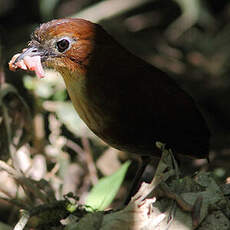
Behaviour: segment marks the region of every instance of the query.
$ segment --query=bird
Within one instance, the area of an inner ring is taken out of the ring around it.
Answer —
[[[64,80],[70,98],[79,116],[95,134],[109,145],[119,150],[135,154],[142,159],[143,163],[138,172],[135,181],[139,181],[152,156],[160,159],[161,153],[154,143],[158,141],[167,144],[176,154],[189,156],[193,158],[207,158],[209,153],[210,132],[206,122],[198,107],[191,96],[187,93],[166,73],[132,53],[118,42],[98,24],[79,18],[63,18],[49,21],[36,28],[26,49],[21,53],[14,56],[9,64],[12,71],[19,68],[33,70],[40,78],[45,76],[42,68],[50,68],[60,73]]]

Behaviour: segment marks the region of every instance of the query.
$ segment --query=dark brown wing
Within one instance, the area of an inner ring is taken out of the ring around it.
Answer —
[[[94,130],[94,132],[111,145],[120,149],[135,152],[139,154],[154,154],[155,148],[155,141],[160,141],[166,143],[177,152],[199,158],[206,158],[209,150],[209,141],[210,135],[207,125],[192,98],[186,93],[170,78],[163,72],[130,53],[114,41],[113,46],[108,46],[104,43],[100,46],[96,47],[91,58],[91,64],[87,75],[89,93],[88,94],[93,106],[104,115],[105,126],[100,130]],[[111,39],[108,44],[111,44]],[[102,59],[103,56],[107,58]]]

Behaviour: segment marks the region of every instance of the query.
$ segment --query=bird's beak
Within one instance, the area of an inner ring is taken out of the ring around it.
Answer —
[[[20,62],[22,60],[27,56],[32,57],[36,56],[40,56],[41,58],[41,60],[43,60],[47,53],[47,51],[45,49],[33,46],[30,47],[26,49],[15,59],[14,63]]]
[[[25,48],[21,54],[17,54],[13,57],[9,63],[9,65],[10,69],[14,71],[15,70],[19,68],[25,70],[27,70],[34,71],[38,78],[42,78],[46,76],[45,75],[42,64],[42,61],[45,61],[48,56],[47,54],[48,54],[47,50],[46,50],[41,47],[31,46],[26,49]],[[15,56],[15,61],[14,59]]]

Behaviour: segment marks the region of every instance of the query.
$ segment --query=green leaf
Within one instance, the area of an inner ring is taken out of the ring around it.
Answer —
[[[126,161],[121,167],[118,171],[111,175],[103,178],[99,180],[99,182],[94,186],[89,194],[87,199],[86,202],[86,206],[90,206],[92,209],[101,211],[102,210],[109,206],[115,197],[123,181],[127,171],[130,164],[130,161]]]

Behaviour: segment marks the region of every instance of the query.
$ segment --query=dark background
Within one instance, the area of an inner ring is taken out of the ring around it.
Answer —
[[[208,166],[205,161],[197,161],[185,160],[185,172],[190,173],[199,168],[211,170],[221,182],[225,181],[230,174],[230,96],[230,3],[226,0],[219,1],[209,0],[184,0],[122,1],[108,1],[111,5],[106,6],[102,5],[103,1],[91,0],[54,0],[50,1],[10,0],[0,0],[0,60],[1,80],[4,75],[5,81],[14,85],[29,106],[33,119],[38,112],[37,106],[43,99],[35,98],[34,94],[25,87],[22,80],[25,73],[21,72],[13,73],[8,70],[8,63],[11,57],[25,47],[32,31],[40,24],[54,18],[86,15],[85,11],[91,7],[92,11],[87,18],[103,25],[105,29],[121,43],[135,54],[170,74],[183,88],[191,94],[199,106],[210,128],[212,134],[210,156],[211,162]],[[107,148],[104,146],[95,144],[94,139],[87,136],[94,159]],[[48,137],[50,133],[48,122],[48,111],[40,108],[39,113],[44,115],[44,140]],[[74,135],[62,124],[62,134],[82,146],[81,138]],[[1,146],[0,154],[2,159],[8,159],[4,135],[1,135]],[[34,156],[49,144],[45,140],[38,151],[35,143],[32,139],[29,143],[33,150],[31,154]],[[70,153],[71,159],[75,160],[70,150],[66,147],[66,151]],[[61,100],[68,101],[68,97],[64,95]],[[120,153],[121,159],[125,160],[126,156]],[[58,101],[57,100],[49,96],[49,100]],[[95,8],[96,3],[102,11]],[[115,7],[119,5],[119,10]]]

